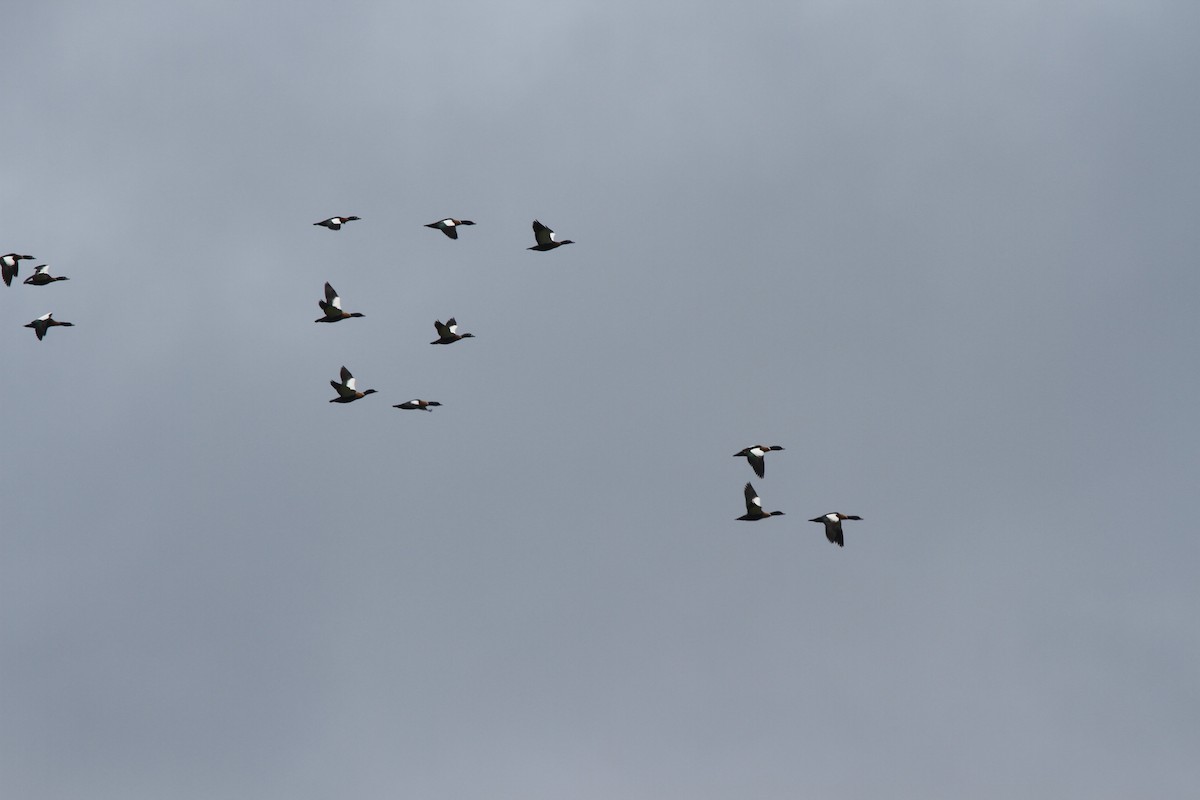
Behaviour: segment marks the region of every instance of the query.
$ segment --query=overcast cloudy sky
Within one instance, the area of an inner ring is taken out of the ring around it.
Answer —
[[[1200,542],[1197,538],[1200,143],[1200,6],[1187,2],[854,2],[272,3],[123,1],[10,3],[4,15],[1,251],[36,255],[0,294],[4,474],[0,506],[0,795],[31,800],[423,798],[693,800],[827,798],[1189,798],[1200,784]],[[325,280],[365,319],[315,326]],[[831,511],[862,515],[839,550],[807,519]],[[342,364],[377,393],[347,406],[327,402]],[[755,443],[781,444],[760,481],[734,452]],[[748,478],[779,518],[739,523]],[[435,348],[433,320],[453,316],[476,339]],[[530,253],[534,217],[577,244]],[[39,340],[22,325],[47,311],[76,324]],[[421,225],[447,215],[475,220],[455,242]],[[40,262],[71,280],[40,288],[20,283]],[[414,396],[444,403],[432,414],[391,408]],[[311,223],[346,213],[363,217],[335,233]]]

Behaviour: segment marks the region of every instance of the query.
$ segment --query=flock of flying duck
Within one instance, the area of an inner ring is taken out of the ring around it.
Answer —
[[[324,315],[314,321],[318,323],[333,323],[363,317],[363,313],[343,311],[340,297],[329,282],[324,285],[325,299],[317,302]],[[354,375],[343,365],[339,373],[340,381],[329,381],[337,395],[330,403],[351,403],[377,391],[373,389],[358,390]],[[746,513],[736,519],[743,521],[757,521],[783,515],[783,511],[764,511],[761,499],[748,481],[744,488]],[[844,543],[842,524],[843,520],[862,520],[859,516],[832,512],[809,521],[823,524],[828,541],[842,547]],[[754,445],[739,451],[733,457],[744,457],[759,478],[765,478],[765,455],[771,451],[783,451],[780,445]],[[451,317],[444,323],[438,319],[434,323],[438,338],[429,343],[435,345],[447,345],[475,336],[470,332],[459,333],[456,319]],[[547,251],[575,242],[571,240],[559,240],[550,228],[535,220],[532,224],[536,244],[528,250]],[[20,260],[33,260],[35,256],[13,253],[0,256],[0,273],[7,287],[18,276]],[[23,326],[33,329],[38,339],[42,341],[50,327],[72,327],[73,323],[53,319],[52,314],[48,313]],[[445,218],[424,226],[440,231],[451,239],[458,239],[458,227],[475,225],[471,220]],[[64,276],[51,276],[43,263],[23,283],[35,286],[42,286],[69,279]],[[420,410],[431,412],[441,402],[419,399],[414,399],[392,406],[402,410]],[[358,216],[335,216],[313,224],[338,232],[347,223],[360,220]]]
[[[21,260],[33,260],[35,256],[12,253],[8,253],[0,257],[0,276],[6,286],[11,286],[11,281],[19,275],[19,265]],[[74,323],[54,320],[51,313],[47,313],[23,326],[34,330],[38,340],[42,340],[50,327],[72,327]],[[22,282],[34,286],[44,286],[59,281],[69,280],[66,276],[51,276],[48,272],[47,264],[42,264],[35,267],[35,272]]]
[[[352,318],[364,317],[363,313],[343,311],[340,297],[330,283],[326,282],[324,287],[325,299],[317,302],[324,315],[314,321],[318,323],[333,323]],[[329,381],[337,396],[328,401],[332,403],[351,403],[377,391],[373,389],[358,390],[354,375],[343,365],[339,372],[340,381]],[[439,338],[429,343],[435,345],[447,345],[469,338],[474,338],[474,334],[469,332],[459,333],[456,319],[452,317],[443,323],[440,319],[433,322]],[[536,245],[526,249],[541,251],[551,250],[566,244],[573,244],[572,240],[558,240],[552,230],[535,219],[532,224]],[[440,231],[451,239],[458,239],[457,227],[474,225],[474,221],[452,218],[445,218],[424,226]],[[421,399],[414,399],[392,406],[397,409],[432,411],[434,407],[442,406],[440,402]],[[340,230],[347,223],[360,220],[359,216],[335,216],[312,224],[336,231]]]
[[[756,521],[776,516],[785,515],[783,511],[774,511],[768,512],[763,509],[761,500],[751,483],[746,482],[744,490],[746,513],[736,519],[743,521]],[[842,527],[842,520],[862,520],[859,516],[845,514],[838,512],[832,512],[808,521],[823,523],[828,541],[843,548],[844,542]],[[783,451],[784,447],[777,445],[754,445],[735,453],[733,457],[744,457],[760,479],[765,477],[765,454],[771,451]]]

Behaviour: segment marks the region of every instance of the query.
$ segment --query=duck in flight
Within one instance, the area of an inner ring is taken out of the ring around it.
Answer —
[[[424,226],[439,230],[452,239],[458,239],[457,226],[471,226],[476,224],[472,221],[449,218],[445,218],[434,223],[429,223]]]
[[[356,380],[346,367],[342,366],[340,372],[341,382],[330,381],[331,386],[337,391],[338,397],[331,399],[330,403],[350,403],[377,391],[373,389],[359,391],[356,387]]]
[[[59,326],[68,327],[72,327],[73,323],[69,322],[54,320],[51,313],[48,313],[23,326],[32,328],[37,336],[38,340],[42,340],[46,334],[49,328]]]
[[[11,286],[12,279],[18,275],[20,260],[33,260],[35,257],[31,255],[23,255],[15,253],[11,253],[0,256],[0,273],[6,286]]]
[[[340,298],[330,283],[326,282],[324,287],[326,299],[317,303],[326,316],[313,321],[320,323],[322,322],[329,323],[337,322],[346,319],[365,316],[359,312],[347,312],[342,310]]]
[[[350,221],[355,221],[360,220],[360,217],[354,216],[336,216],[313,224],[317,226],[322,226],[335,231],[340,230],[342,225]]]
[[[532,224],[534,234],[537,244],[526,249],[538,251],[545,251],[554,249],[561,246],[575,243],[571,240],[557,240],[556,236],[552,230],[535,219]]]
[[[773,450],[778,451],[785,450],[782,446],[775,445],[771,446],[763,445],[757,445],[745,448],[733,456],[736,457],[745,457],[752,468],[759,478],[765,478],[765,462],[764,457],[766,453]]]
[[[37,286],[43,286],[58,281],[70,280],[65,276],[52,276],[48,273],[46,264],[42,264],[35,267],[35,273],[24,280],[22,283]]]
[[[825,531],[828,541],[836,544],[840,547],[844,547],[844,543],[842,525],[842,520],[862,520],[861,516],[847,515],[837,512],[833,512],[822,516],[811,519],[812,522],[823,523],[825,527]]]
[[[470,333],[457,334],[457,321],[452,317],[447,320],[444,324],[439,320],[435,322],[435,328],[440,337],[429,344],[450,344],[466,338],[474,338],[474,334]]]
[[[404,403],[392,405],[395,408],[406,410],[422,410],[432,412],[432,408],[443,405],[437,401],[429,401],[418,399],[414,399]]]
[[[784,515],[784,512],[778,511],[767,512],[763,510],[761,500],[749,482],[745,485],[744,492],[746,510],[746,514],[736,519],[742,521],[755,521],[778,515]]]

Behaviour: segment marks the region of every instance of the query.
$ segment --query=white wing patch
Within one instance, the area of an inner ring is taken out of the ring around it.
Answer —
[[[354,377],[350,377],[344,384],[347,388],[351,390],[356,391],[356,380]]]

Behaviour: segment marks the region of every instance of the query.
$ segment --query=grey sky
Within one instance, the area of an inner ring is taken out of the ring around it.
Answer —
[[[632,4],[148,3],[16,3],[5,13],[3,220],[0,249],[37,255],[0,294],[5,477],[0,486],[0,795],[17,798],[731,798],[1191,798],[1200,782],[1200,686],[1197,390],[1200,105],[1195,98],[1197,7],[1184,2]],[[365,319],[314,326],[325,280]],[[328,403],[340,365],[380,393],[346,406]],[[831,510],[861,515],[838,550],[809,519]],[[757,442],[783,444],[760,481],[733,452]],[[783,518],[737,523],[747,479]],[[452,316],[477,339],[433,348],[433,320]],[[530,253],[534,217],[577,245]],[[76,324],[39,340],[21,325],[48,311]],[[446,215],[477,221],[454,241],[421,226]],[[43,288],[18,283],[41,262],[72,280]],[[415,396],[444,402],[432,415],[390,408]],[[311,224],[338,213],[363,217],[335,234]]]

